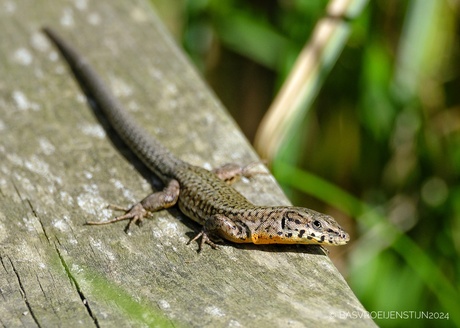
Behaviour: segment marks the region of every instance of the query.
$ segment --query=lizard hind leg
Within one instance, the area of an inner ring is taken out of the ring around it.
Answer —
[[[104,225],[113,223],[124,220],[130,220],[124,230],[128,234],[133,223],[140,225],[145,217],[150,213],[171,207],[176,204],[179,196],[179,184],[177,180],[172,179],[162,191],[156,192],[149,195],[139,202],[129,208],[113,205],[108,206],[113,209],[125,212],[125,214],[116,217],[110,220],[104,221],[89,221],[84,224],[89,225]]]

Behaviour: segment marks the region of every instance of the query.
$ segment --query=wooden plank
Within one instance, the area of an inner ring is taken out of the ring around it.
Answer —
[[[151,191],[150,176],[123,148],[106,137],[65,63],[39,30],[44,25],[51,25],[75,45],[88,59],[138,121],[183,160],[210,168],[229,162],[249,163],[257,160],[256,155],[228,115],[168,35],[146,1],[6,1],[0,1],[0,77],[0,295],[0,322],[4,327],[103,326],[158,326],[233,327],[259,325],[303,327],[340,325],[358,327],[375,326],[371,319],[350,319],[347,315],[366,315],[365,311],[331,261],[316,247],[294,246],[256,246],[225,244],[215,251],[207,247],[201,255],[195,252],[197,245],[185,245],[199,227],[175,210],[159,212],[141,228],[126,236],[122,224],[99,227],[83,226],[84,221],[108,219],[114,214],[104,206],[110,203],[126,205],[140,199]],[[258,175],[249,182],[238,183],[236,187],[256,204],[288,204],[287,200],[269,175]]]

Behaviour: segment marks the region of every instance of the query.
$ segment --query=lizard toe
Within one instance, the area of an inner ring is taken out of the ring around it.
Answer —
[[[204,229],[199,233],[192,239],[187,243],[187,245],[201,238],[197,252],[201,252],[205,243],[212,247],[213,249],[217,249],[218,247],[218,245],[213,242],[208,236],[208,235]]]

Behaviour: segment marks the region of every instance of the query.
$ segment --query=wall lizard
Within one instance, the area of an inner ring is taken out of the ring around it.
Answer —
[[[188,243],[200,239],[199,250],[205,242],[216,249],[216,244],[212,241],[219,237],[238,243],[271,244],[300,244],[345,245],[349,240],[349,236],[332,217],[306,208],[290,206],[257,206],[248,201],[245,197],[224,181],[230,176],[237,174],[245,174],[244,169],[237,169],[233,166],[221,169],[214,172],[187,163],[175,157],[158,141],[143,130],[126,111],[105,85],[99,76],[82,56],[53,30],[45,27],[43,31],[59,50],[78,79],[84,86],[86,91],[97,105],[119,136],[150,170],[160,178],[165,185],[164,190],[152,193],[130,208],[115,207],[125,213],[108,221],[86,222],[90,225],[108,224],[123,220],[129,220],[125,231],[128,231],[132,223],[139,223],[150,213],[171,207],[177,204],[180,210],[187,216],[203,226],[201,232]]]

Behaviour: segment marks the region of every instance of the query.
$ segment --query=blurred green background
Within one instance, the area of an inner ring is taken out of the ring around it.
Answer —
[[[416,311],[413,319],[375,319],[381,327],[418,326],[460,326],[460,261],[460,79],[459,16],[460,4],[458,0],[382,0],[369,2],[356,17],[344,18],[350,32],[337,60],[323,81],[317,97],[303,112],[272,164],[274,173],[294,203],[332,214],[352,235],[351,245],[332,250],[331,257],[367,310],[383,312],[373,315],[392,316],[391,311]],[[233,116],[249,139],[253,140],[262,118],[290,70],[299,52],[308,40],[317,22],[325,15],[328,2],[321,0],[176,0],[151,0],[162,19]],[[434,319],[418,319],[421,314],[431,314]],[[448,320],[435,319],[442,314],[450,316]]]

